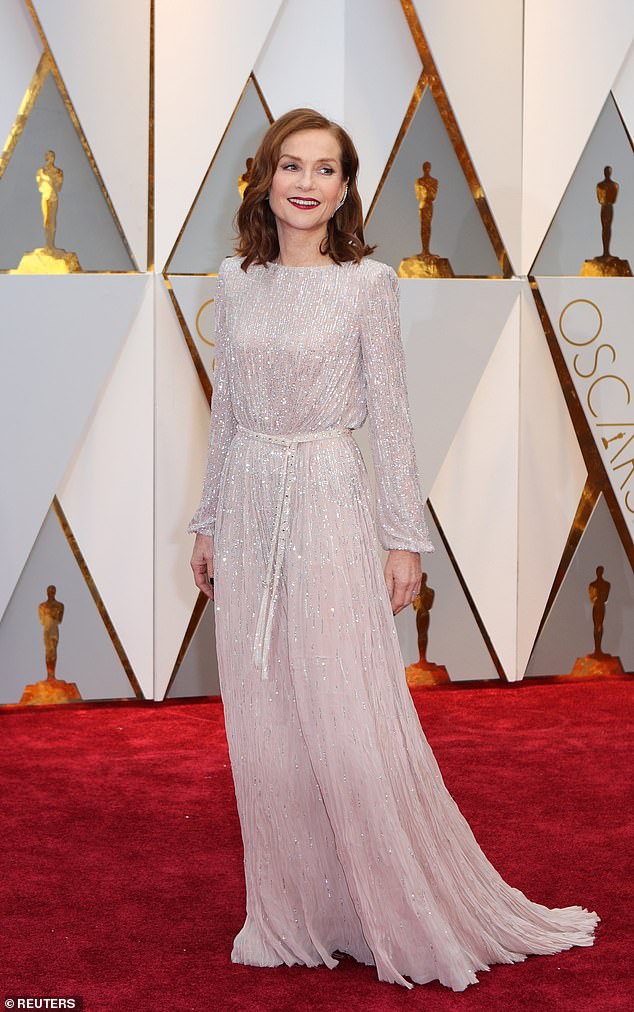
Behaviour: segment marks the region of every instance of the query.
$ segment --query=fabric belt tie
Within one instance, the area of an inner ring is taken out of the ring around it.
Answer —
[[[278,589],[289,526],[290,496],[290,486],[295,477],[295,461],[297,444],[348,434],[353,430],[346,428],[334,428],[297,433],[288,436],[257,432],[237,423],[237,429],[245,434],[272,443],[280,444],[286,448],[282,464],[281,478],[276,504],[272,537],[267,560],[263,594],[258,614],[253,651],[253,659],[257,669],[261,669],[263,679],[269,679],[269,652],[275,606],[278,598]]]

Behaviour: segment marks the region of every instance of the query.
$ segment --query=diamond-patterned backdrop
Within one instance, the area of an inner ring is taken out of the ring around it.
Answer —
[[[17,704],[26,685],[46,677],[38,606],[52,583],[64,605],[56,677],[76,683],[83,699],[201,695],[218,691],[212,609],[199,600],[190,575],[187,524],[198,500],[213,390],[215,277],[221,258],[231,253],[238,178],[268,122],[292,106],[312,105],[348,127],[359,149],[367,234],[379,258],[395,266],[420,250],[420,230],[414,182],[426,160],[438,182],[430,248],[453,265],[453,279],[401,279],[401,316],[419,464],[436,553],[425,560],[428,584],[434,591],[426,655],[455,681],[595,673],[591,590],[599,566],[610,585],[601,647],[626,671],[634,670],[634,346],[631,339],[634,293],[632,277],[579,277],[583,264],[603,251],[597,187],[608,164],[619,187],[612,223],[611,253],[634,265],[634,8],[628,0],[558,0],[443,0],[333,0],[305,32],[305,0],[210,0],[86,3],[81,0],[6,0],[0,6],[0,133],[6,140],[0,164],[1,436],[3,469],[0,592],[0,704]],[[44,243],[36,173],[50,149],[65,173],[59,200],[57,245],[78,255],[82,274],[11,275],[25,252]],[[415,611],[409,608],[396,618],[406,665],[419,660]],[[372,474],[364,428],[357,435]]]

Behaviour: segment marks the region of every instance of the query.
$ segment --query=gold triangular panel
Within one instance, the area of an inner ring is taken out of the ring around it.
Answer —
[[[233,252],[234,236],[233,219],[240,201],[238,180],[244,171],[247,158],[253,155],[271,119],[254,80],[250,77],[218,148],[166,267],[165,272],[171,274],[200,274],[217,273],[221,260]]]
[[[45,229],[45,221],[55,217],[54,246],[59,250],[74,254],[80,270],[105,272],[114,271],[128,272],[136,269],[102,183],[80,131],[69,100],[60,90],[49,57],[45,55],[30,87],[32,94],[23,101],[24,114],[19,114],[7,142],[0,164],[0,270],[16,270],[24,254],[50,245]],[[45,177],[52,178],[52,172],[43,173],[49,150],[54,153],[54,165],[63,175],[56,174],[53,185]],[[42,269],[26,271],[30,273],[58,273],[47,268],[45,263]]]
[[[133,698],[141,693],[126,674],[116,636],[108,627],[109,621],[97,592],[91,582],[83,561],[61,511],[54,503],[49,510],[0,624],[0,704],[19,704],[25,688],[47,678],[43,629],[38,613],[38,606],[47,599],[47,587],[52,584],[56,589],[56,600],[64,604],[64,613],[58,631],[57,661],[54,674],[57,681],[75,684],[82,700]]]

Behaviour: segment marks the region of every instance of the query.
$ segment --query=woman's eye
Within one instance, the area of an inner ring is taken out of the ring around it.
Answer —
[[[295,169],[297,166],[293,163],[289,163],[282,166],[283,170],[290,169]]]
[[[332,175],[334,171],[331,166],[323,166],[322,169],[323,172],[328,175]]]

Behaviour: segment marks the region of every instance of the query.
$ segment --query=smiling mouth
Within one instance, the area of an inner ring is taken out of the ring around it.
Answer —
[[[319,206],[320,202],[311,198],[288,198],[289,202],[295,207],[302,209],[312,209]]]

